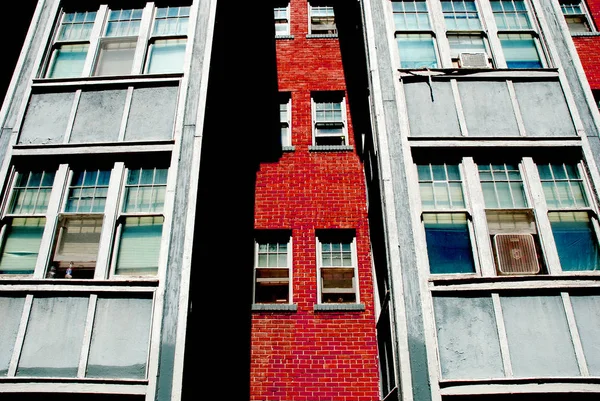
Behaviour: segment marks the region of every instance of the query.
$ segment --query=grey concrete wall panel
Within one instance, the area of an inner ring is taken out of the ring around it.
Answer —
[[[0,297],[0,314],[1,318],[0,331],[0,376],[6,376],[14,348],[15,343],[24,304],[25,297]]]
[[[116,142],[118,139],[121,122],[125,104],[126,94],[126,89],[119,90],[82,91],[79,102],[69,142],[74,143]]]
[[[52,377],[76,377],[78,368],[87,313],[89,297],[35,297],[33,303],[22,351],[17,370],[17,376]]]
[[[600,165],[600,138],[597,136],[592,136],[588,137],[588,142],[590,146],[591,152],[595,161],[596,165]]]
[[[47,93],[33,94],[30,99],[18,141],[19,144],[51,144],[62,143],[65,134],[74,99],[75,92],[63,92],[61,93]]]
[[[504,377],[504,373],[499,341],[493,306],[492,297],[453,297],[439,296],[434,298],[434,308],[437,331],[440,362],[443,379],[487,379]]]
[[[131,141],[156,140],[167,140],[172,139],[178,91],[178,87],[174,86],[166,86],[163,87],[138,88],[134,89],[132,101],[125,134],[125,141]]]
[[[461,135],[455,103],[450,82],[439,82],[433,81],[431,91],[427,82],[419,82],[405,83],[404,88],[410,127],[410,135],[413,137],[449,137]]]
[[[385,25],[386,19],[382,1],[370,1],[372,15],[374,48],[368,50],[375,53],[380,81],[378,88],[383,104],[383,115],[388,143],[388,151],[392,169],[391,182],[394,188],[394,201],[398,239],[399,263],[394,264],[404,267],[402,273],[390,270],[392,298],[403,297],[405,308],[404,316],[396,316],[396,320],[406,320],[407,340],[409,360],[404,362],[410,364],[412,388],[412,396],[413,400],[426,401],[432,399],[425,335],[419,274],[416,268],[417,262],[414,239],[412,235],[412,222],[408,200],[409,183],[404,167],[405,159],[411,157],[402,146],[401,129],[395,90],[395,72],[398,66],[392,64],[387,38],[389,34]],[[444,127],[451,127],[453,118],[444,122]],[[434,92],[434,99],[438,100],[441,90]],[[423,97],[429,93],[429,88],[425,85]],[[404,356],[397,354],[397,361]],[[400,393],[408,391],[400,387]],[[441,132],[436,132],[432,135],[441,135]],[[449,102],[449,97],[441,97]],[[449,128],[445,128],[443,132],[449,132]]]
[[[40,46],[46,46],[46,38],[44,34],[48,24],[53,24],[55,19],[54,11],[53,7],[54,1],[38,1],[38,8],[41,4],[41,11],[39,19],[31,23],[36,26],[32,39],[31,45],[27,50],[22,69],[16,72],[18,75],[14,94],[11,100],[9,112],[6,121],[3,122],[3,128],[7,127],[14,128],[18,122],[16,121],[20,112],[20,107],[30,83],[33,70],[39,67],[35,62]]]
[[[576,376],[580,375],[561,297],[557,296],[500,296],[506,330],[513,373],[515,377],[541,377],[564,376]]]
[[[458,85],[461,102],[466,122],[469,137],[517,137],[520,135],[516,119],[507,85],[505,81],[500,82],[492,81],[458,82]]]
[[[600,309],[600,295],[593,296],[589,295],[576,296],[572,295],[570,296],[575,316],[576,323],[579,333],[588,369],[591,376],[600,376],[600,317],[599,313]]]
[[[146,364],[148,353],[152,312],[152,298],[116,298],[98,297],[86,377],[119,378],[142,379],[146,378]],[[119,327],[118,332],[113,329]]]
[[[583,84],[580,79],[581,77],[573,62],[573,58],[578,58],[576,52],[570,53],[568,43],[572,44],[572,38],[570,32],[567,30],[562,31],[559,19],[563,18],[562,13],[554,13],[553,0],[540,0],[549,29],[544,33],[547,35],[552,35],[557,54],[560,59],[568,84],[571,88],[574,99],[587,135],[598,136],[599,134],[594,124],[591,110],[584,91],[588,86],[587,80],[583,78]]]
[[[532,81],[530,82],[515,82],[514,84],[516,95],[523,120],[527,136],[534,137],[543,137],[552,136],[556,137],[571,136],[575,136],[576,132],[562,89],[558,81],[550,81],[542,82]]]

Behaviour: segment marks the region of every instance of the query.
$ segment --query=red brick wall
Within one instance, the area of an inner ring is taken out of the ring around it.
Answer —
[[[338,401],[379,400],[377,352],[365,183],[361,162],[355,151],[317,152],[307,149],[312,143],[311,116],[311,91],[326,90],[345,91],[345,81],[338,39],[307,39],[308,13],[306,0],[291,0],[291,33],[295,39],[281,39],[276,41],[278,83],[280,91],[290,92],[292,100],[291,114],[292,152],[285,152],[277,163],[262,163],[257,176],[255,212],[255,228],[260,229],[291,229],[293,247],[293,301],[298,307],[297,312],[254,312],[252,322],[251,400]],[[366,305],[366,311],[313,311],[317,302],[316,229],[351,228],[356,230],[360,302]],[[349,106],[346,98],[347,115],[350,145],[355,145]]]
[[[600,89],[600,36],[575,36],[573,39],[583,66],[588,80],[592,89]],[[593,22],[597,29],[600,29],[600,0],[585,0],[589,11],[592,16]]]

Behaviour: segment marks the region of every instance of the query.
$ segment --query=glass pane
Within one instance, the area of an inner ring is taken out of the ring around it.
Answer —
[[[254,301],[256,303],[285,303],[289,302],[289,269],[257,269],[256,274]]]
[[[488,208],[495,208],[499,207],[495,192],[495,187],[493,183],[487,182],[482,182],[481,184],[484,197],[485,205]]]
[[[418,173],[418,177],[420,181],[428,181],[432,180],[431,174],[430,165],[418,165],[417,168]]]
[[[501,42],[508,68],[541,68],[542,66],[540,58],[533,37],[527,34],[499,34],[498,36]]]
[[[548,215],[550,220],[558,253],[563,271],[579,271],[600,270],[600,251],[595,233],[589,217],[586,212],[552,212]]]
[[[509,191],[509,183],[505,182],[496,182],[496,189],[499,203],[499,207],[509,208],[513,206],[513,202],[510,189]]]
[[[10,226],[6,227],[5,239],[0,258],[0,274],[33,274],[38,255],[45,223],[45,218],[15,218]]]
[[[102,227],[102,217],[76,218],[70,217],[63,220],[58,229],[56,248],[53,259],[52,268],[49,273],[49,277],[60,278],[93,278]]]
[[[450,208],[450,202],[447,184],[445,183],[440,183],[436,182],[434,185],[434,193],[436,205],[437,208]]]
[[[433,184],[429,183],[420,183],[420,192],[422,205],[424,209],[426,209],[431,208],[431,209],[435,208],[435,205],[433,191]]]
[[[437,68],[437,62],[433,39],[432,39],[431,35],[423,34],[398,34],[396,37],[398,47],[400,55],[401,68]]]
[[[52,61],[47,74],[47,78],[60,78],[77,77],[81,76],[88,49],[88,44],[82,44],[80,45],[63,45],[56,49],[53,56]]]
[[[107,42],[102,44],[99,52],[98,59],[94,75],[98,76],[111,75],[128,75],[132,73],[132,66],[136,45],[136,41],[127,41],[125,42]]]
[[[34,297],[34,298],[21,355],[16,375],[21,376],[46,377],[76,377],[78,368],[88,307],[88,297]]]
[[[146,72],[149,74],[168,73],[183,72],[183,66],[186,44],[186,39],[173,39],[169,40],[158,40],[150,45]]]
[[[158,268],[160,245],[164,218],[162,217],[136,217],[126,218],[121,230],[121,235],[118,247],[118,252],[115,270],[115,275],[156,275]]]
[[[428,258],[429,256],[430,272],[434,274],[461,273],[471,273],[475,272],[475,268],[471,243],[467,221],[465,214],[424,214],[423,217],[426,235]]]
[[[514,207],[526,207],[527,205],[523,184],[520,182],[511,182],[510,185],[514,202]]]
[[[112,298],[99,295],[96,309],[87,368],[86,377],[145,379],[149,345],[152,311],[152,298]]]

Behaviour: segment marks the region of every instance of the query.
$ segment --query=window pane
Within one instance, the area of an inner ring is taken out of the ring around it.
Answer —
[[[563,271],[577,271],[600,270],[600,251],[590,218],[587,212],[550,212],[549,216],[555,241]]]
[[[132,41],[105,42],[101,45],[98,57],[98,59],[94,75],[98,76],[109,75],[127,75],[131,74],[136,45],[136,40]]]
[[[106,201],[110,171],[108,170],[84,170],[73,174],[73,185],[71,185],[65,208],[65,212],[78,212],[82,213],[91,212],[103,212]]]
[[[51,64],[47,74],[47,78],[58,78],[79,77],[82,73],[88,49],[88,44],[80,44],[76,45],[63,45],[54,50],[54,52]]]
[[[354,269],[338,268],[328,268],[324,269],[321,269],[321,283],[322,303],[339,303],[356,302],[356,295],[354,285]]]
[[[433,39],[430,34],[397,34],[396,38],[400,56],[401,68],[437,68],[437,62]]]
[[[285,303],[289,302],[289,269],[256,269],[255,295],[254,303]]]
[[[458,58],[460,53],[486,53],[486,50],[483,38],[477,35],[448,35],[448,40],[450,45],[451,55],[452,58]]]
[[[424,214],[423,217],[426,235],[428,258],[429,256],[430,272],[434,274],[461,273],[471,273],[475,272],[475,268],[466,214]]]
[[[151,74],[183,72],[183,65],[186,46],[186,39],[172,39],[168,40],[158,40],[150,45],[147,66],[147,73]]]
[[[45,224],[45,218],[15,218],[10,225],[6,227],[5,239],[0,258],[0,274],[32,274],[34,270],[38,255],[42,236]]]
[[[161,213],[164,205],[166,185],[167,169],[130,169],[125,190],[125,197],[123,207],[123,211],[127,213],[141,212],[150,213]]]
[[[498,34],[502,46],[508,68],[541,68],[542,66],[541,61],[536,46],[534,38],[529,34]]]
[[[121,235],[118,246],[118,252],[115,270],[115,275],[156,275],[158,268],[158,262],[164,217],[136,217],[126,218],[121,230]]]
[[[87,218],[79,217],[69,217],[64,219],[58,230],[52,267],[49,276],[56,278],[93,278],[94,271],[96,262],[102,226],[103,217],[91,217]]]

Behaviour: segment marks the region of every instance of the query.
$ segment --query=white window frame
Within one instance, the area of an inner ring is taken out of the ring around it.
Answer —
[[[335,15],[334,8],[331,4],[323,4],[313,5],[310,0],[308,3],[308,36],[338,36],[337,24],[335,19]],[[333,28],[334,32],[331,33],[313,32],[312,26],[313,14],[313,9],[318,10],[324,9],[327,10],[331,9],[331,12],[333,16],[334,20]]]
[[[274,22],[276,27],[278,23],[279,24],[285,27],[285,33],[278,34],[276,29],[275,32],[275,37],[286,37],[291,35],[291,25],[290,8],[290,4],[289,0],[286,3],[285,7],[278,6],[274,8]],[[277,18],[278,12],[285,13],[285,18]]]
[[[585,0],[579,0],[579,6],[581,10],[581,13],[573,13],[565,12],[568,6],[569,5],[563,4],[563,1],[559,1],[560,7],[569,28],[569,31],[571,26],[569,24],[566,20],[566,18],[571,17],[581,17],[584,22],[587,23],[588,31],[576,31],[570,33],[577,35],[577,33],[590,32],[596,32],[596,28],[593,22],[593,18],[592,18],[588,8]]]
[[[291,230],[277,230],[277,233],[268,234],[269,238],[268,240],[262,237],[261,234],[267,234],[267,230],[258,230],[257,236],[255,237],[254,244],[254,261],[252,294],[253,304],[259,304],[256,300],[256,285],[258,280],[260,280],[257,276],[257,271],[263,269],[288,269],[288,299],[286,303],[274,302],[261,302],[260,305],[289,305],[293,304],[293,242]],[[286,260],[286,266],[268,267],[258,266],[259,254],[259,246],[264,243],[270,244],[274,243],[287,245]],[[279,241],[287,237],[287,242]]]
[[[360,304],[360,294],[358,270],[358,265],[356,241],[356,234],[354,231],[350,245],[352,266],[323,266],[322,249],[322,244],[331,242],[322,242],[319,237],[324,234],[328,237],[336,237],[336,231],[344,231],[339,233],[340,238],[349,238],[349,230],[331,229],[324,229],[316,234],[317,280],[317,305],[349,305]],[[324,269],[353,269],[353,286],[352,291],[347,291],[348,293],[353,292],[355,296],[355,302],[341,302],[323,303],[322,300],[323,295],[322,286],[321,271]]]
[[[346,98],[344,94],[334,91],[329,92],[316,92],[311,94],[312,126],[312,142],[313,146],[331,146],[329,145],[321,145],[317,143],[317,138],[335,138],[340,137],[344,143],[340,146],[350,146],[349,140],[347,119]],[[340,135],[319,135],[317,132],[319,126],[325,126],[329,124],[328,122],[317,121],[317,103],[339,103],[341,106],[341,113],[342,121],[330,123],[333,126],[341,126],[342,132]],[[334,101],[331,99],[338,99],[339,95],[339,101]],[[321,100],[326,99],[326,102]]]
[[[280,93],[279,103],[280,107],[280,126],[283,130],[284,127],[287,128],[287,140],[284,140],[283,134],[281,137],[281,144],[284,149],[287,147],[288,148],[293,146],[292,133],[292,110],[291,93],[287,92],[283,93]],[[286,106],[286,118],[285,120],[281,118],[281,108],[282,104]]]

